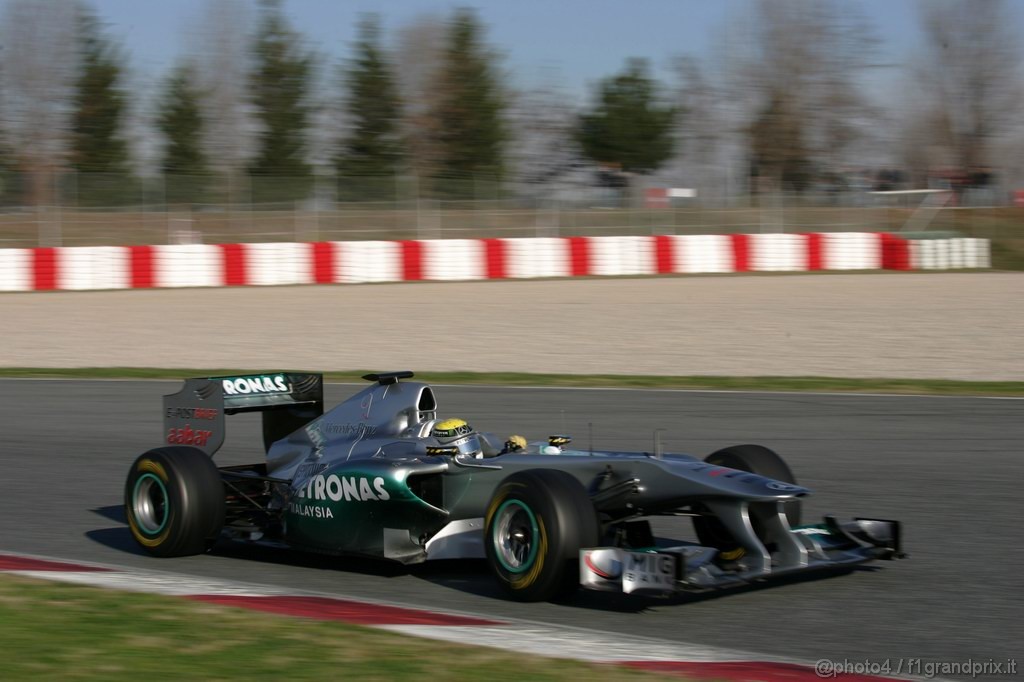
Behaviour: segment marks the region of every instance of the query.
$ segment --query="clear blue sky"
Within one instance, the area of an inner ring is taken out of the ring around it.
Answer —
[[[489,42],[505,56],[504,65],[520,86],[539,81],[546,71],[554,70],[560,81],[574,93],[583,93],[588,85],[620,69],[628,57],[647,57],[664,78],[671,57],[683,54],[706,55],[729,21],[753,10],[749,0],[462,0],[284,0],[284,8],[294,26],[306,36],[310,45],[336,65],[348,55],[356,20],[363,11],[381,14],[387,39],[394,29],[418,15],[432,12],[448,15],[454,7],[474,7],[486,25]],[[130,56],[134,73],[148,78],[162,73],[186,47],[186,30],[196,24],[206,0],[89,0]],[[920,37],[916,19],[918,3],[912,0],[858,0],[881,42],[880,57],[889,63],[900,64],[918,47]],[[1012,14],[1024,33],[1024,2],[1010,2]]]

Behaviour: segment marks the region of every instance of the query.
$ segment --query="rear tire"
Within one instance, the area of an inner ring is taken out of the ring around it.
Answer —
[[[543,601],[577,590],[579,583],[578,557],[580,548],[597,546],[599,539],[599,524],[596,511],[583,485],[567,472],[550,469],[533,469],[512,474],[498,486],[488,506],[485,518],[485,549],[488,563],[501,586],[511,598],[521,601]]]
[[[224,488],[219,472],[209,456],[197,449],[184,446],[171,446],[152,450],[137,458],[129,471],[124,490],[125,512],[132,535],[142,548],[150,554],[163,557],[184,556],[202,553],[215,542],[224,524],[225,504]]]
[[[749,472],[791,484],[797,483],[792,472],[781,456],[765,446],[749,444],[733,446],[712,453],[703,461],[715,465]],[[724,560],[737,559],[743,555],[743,550],[719,520],[704,508],[704,515],[694,518],[694,526],[698,539],[702,545],[717,548]],[[776,513],[776,504],[771,502],[755,502],[748,505],[752,529],[761,541],[765,541],[762,519]],[[790,527],[799,525],[801,518],[801,504],[799,500],[791,500],[783,503]]]

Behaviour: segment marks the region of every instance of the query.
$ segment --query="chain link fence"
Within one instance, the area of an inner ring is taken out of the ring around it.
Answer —
[[[426,179],[410,175],[352,178],[320,177],[300,178],[185,176],[138,177],[64,172],[43,178],[0,173],[0,248],[9,247],[294,241],[331,241],[588,235],[699,234],[844,231],[955,230],[966,235],[993,238],[1021,238],[1024,209],[1010,206],[955,207],[935,194],[845,192],[673,198],[656,207],[646,207],[642,190],[626,193],[581,182],[520,185],[483,177]]]

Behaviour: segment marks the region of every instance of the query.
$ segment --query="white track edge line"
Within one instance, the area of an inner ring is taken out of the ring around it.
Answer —
[[[719,389],[701,389],[638,387],[592,387],[528,385],[464,384],[430,383],[431,386],[449,388],[474,388],[494,390],[549,390],[572,391],[630,391],[658,393],[725,394],[748,395],[863,397],[896,398],[965,399],[998,400],[1024,400],[1024,396],[1006,396],[959,394],[926,394],[884,393],[826,391]],[[107,383],[128,382],[178,383],[185,379],[144,378],[62,377],[0,377],[0,381],[44,381],[93,382]],[[325,381],[323,385],[338,386],[366,386],[370,384]]]

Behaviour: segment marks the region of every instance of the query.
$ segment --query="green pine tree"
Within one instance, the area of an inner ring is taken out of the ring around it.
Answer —
[[[357,55],[345,71],[345,83],[348,93],[346,106],[352,125],[350,133],[343,142],[337,161],[337,168],[342,194],[358,194],[371,199],[389,195],[394,197],[395,176],[401,169],[404,156],[399,123],[401,108],[391,66],[380,46],[378,20],[371,16],[361,21],[356,49]]]
[[[262,183],[254,182],[254,201],[296,200],[305,197],[311,185],[312,169],[306,158],[306,137],[310,113],[308,98],[314,57],[303,49],[299,35],[290,28],[277,1],[269,0],[263,4],[263,17],[254,48],[256,67],[252,77],[251,88],[255,113],[262,126],[258,143],[258,153],[250,167],[250,173],[257,178],[264,175],[268,180]]]
[[[190,67],[182,66],[174,70],[165,83],[157,124],[165,139],[161,169],[165,177],[167,203],[194,203],[202,200],[209,173],[207,158],[203,150],[203,121],[200,102],[201,94],[194,84],[194,76]]]
[[[125,109],[125,96],[121,86],[122,72],[121,57],[117,50],[102,33],[100,25],[95,16],[83,9],[78,24],[78,36],[80,55],[79,73],[75,82],[71,128],[71,167],[83,174],[77,179],[81,200],[96,204],[117,204],[136,199],[127,178],[131,174],[128,147],[121,130]]]
[[[577,130],[577,140],[585,156],[598,163],[615,169],[625,174],[647,174],[653,172],[672,156],[673,146],[672,130],[676,112],[674,108],[659,104],[657,84],[649,75],[645,60],[631,59],[622,73],[605,80],[599,85],[597,102],[590,111],[581,116]]]
[[[458,10],[453,20],[441,70],[433,114],[438,152],[437,175],[441,177],[437,187],[441,194],[474,198],[482,195],[481,187],[495,188],[505,172],[504,156],[507,133],[503,117],[505,105],[494,55],[482,44],[482,28],[471,10]]]

